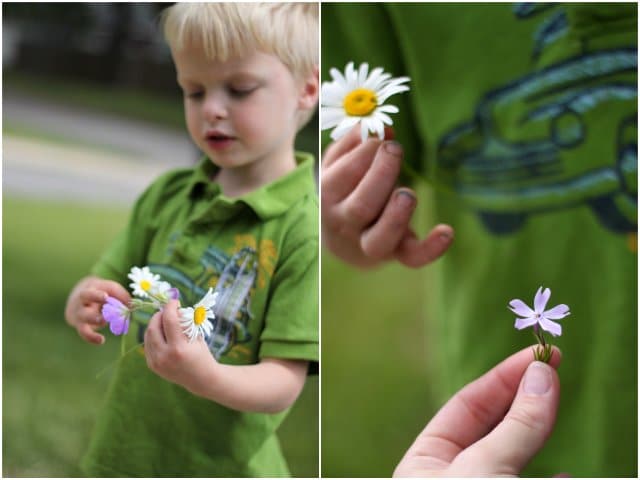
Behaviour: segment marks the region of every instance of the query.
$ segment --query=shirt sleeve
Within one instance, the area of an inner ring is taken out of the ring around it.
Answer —
[[[318,282],[319,268],[318,241],[317,236],[305,240],[287,253],[274,273],[272,281],[272,290],[266,312],[264,328],[261,335],[260,358],[269,357],[308,360],[312,362],[311,372],[317,370],[317,362],[319,357],[318,336]]]

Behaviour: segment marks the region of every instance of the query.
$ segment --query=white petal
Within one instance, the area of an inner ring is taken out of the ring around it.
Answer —
[[[389,125],[393,125],[393,122],[391,118],[387,114],[380,111],[376,111],[376,118],[378,118],[385,124]]]
[[[321,129],[323,130],[334,127],[340,123],[346,116],[345,112],[342,108],[330,107],[322,107],[320,113],[321,125]]]
[[[391,85],[383,88],[378,96],[378,102],[382,104],[390,97],[395,94],[410,90],[408,86],[399,86]]]
[[[377,111],[380,112],[384,112],[394,114],[399,112],[399,108],[394,105],[386,104],[388,105],[382,105],[378,107],[377,106]]]
[[[361,123],[361,142],[363,143],[367,140],[368,136],[368,132],[369,132],[367,124],[365,121],[367,119],[363,119],[363,120]]]
[[[359,68],[358,71],[358,85],[363,86],[367,80],[369,67],[368,63],[362,63]]]
[[[361,117],[345,117],[341,122],[331,133],[331,139],[336,140],[340,138],[344,135],[359,122]]]
[[[343,104],[344,97],[348,92],[346,88],[334,83],[332,84],[325,84],[321,89],[321,105],[324,106],[334,107],[338,107],[342,108]]]

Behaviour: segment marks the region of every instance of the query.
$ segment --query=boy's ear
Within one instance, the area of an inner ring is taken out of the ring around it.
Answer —
[[[312,73],[306,77],[303,81],[298,103],[298,107],[302,110],[314,109],[318,102],[319,92],[319,70],[317,64],[313,69]]]

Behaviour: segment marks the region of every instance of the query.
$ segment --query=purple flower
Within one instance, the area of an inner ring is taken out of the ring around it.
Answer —
[[[110,327],[111,332],[115,335],[122,335],[127,333],[129,326],[130,317],[131,311],[121,302],[113,297],[107,296],[106,301],[102,308],[102,315],[106,322],[108,322]]]
[[[570,314],[569,307],[563,303],[545,311],[545,308],[550,297],[551,293],[549,288],[544,289],[540,287],[537,292],[534,299],[534,309],[529,308],[524,302],[518,299],[511,300],[509,304],[511,310],[522,318],[515,318],[515,329],[522,329],[533,325],[536,330],[536,325],[555,336],[559,336],[562,332],[562,328],[560,324],[551,320],[558,320],[563,318]]]

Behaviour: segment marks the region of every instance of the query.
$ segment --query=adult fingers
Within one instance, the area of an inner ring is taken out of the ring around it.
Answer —
[[[485,464],[480,470],[502,475],[517,475],[542,447],[553,430],[559,401],[560,385],[557,373],[552,367],[542,362],[536,361],[529,365],[519,386],[518,392],[508,413],[493,431],[465,452],[466,462],[472,457]]]
[[[453,228],[445,224],[439,224],[431,230],[425,239],[419,240],[412,230],[407,230],[395,253],[396,259],[405,265],[412,268],[418,268],[427,265],[443,255],[453,242],[454,234]]]
[[[377,221],[368,229],[362,234],[360,243],[363,252],[369,257],[376,260],[382,260],[390,257],[397,249],[400,242],[408,230],[411,217],[415,209],[417,202],[416,198],[413,192],[408,189],[402,188],[396,190],[391,197]]]
[[[393,191],[400,172],[403,154],[402,146],[395,142],[383,142],[377,150],[371,165],[360,182],[344,201],[340,208],[345,218],[359,229],[370,224],[379,217],[389,200],[390,196]]]
[[[505,413],[511,404],[523,374],[533,357],[531,346],[509,357],[481,377],[466,386],[454,395],[433,418],[417,438],[405,457],[424,457],[425,461],[446,464],[452,462],[463,451],[483,437],[493,429],[495,425],[503,419]],[[552,366],[558,366],[560,359],[560,352],[555,347],[551,359]]]

